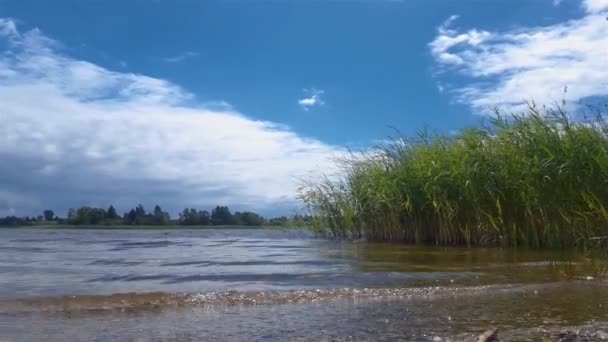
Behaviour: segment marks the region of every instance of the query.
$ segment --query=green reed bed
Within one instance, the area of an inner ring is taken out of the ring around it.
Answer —
[[[369,240],[441,245],[485,245],[511,247],[555,248],[579,246],[594,247],[605,244],[608,234],[608,126],[599,116],[591,120],[573,121],[561,110],[542,112],[531,107],[526,115],[503,116],[498,113],[482,127],[462,130],[456,135],[445,136],[423,133],[411,138],[400,138],[363,153],[352,153],[338,162],[343,172],[337,177],[325,177],[322,181],[305,183],[300,192],[301,198],[317,219],[317,228],[320,233],[336,238],[364,238]]]

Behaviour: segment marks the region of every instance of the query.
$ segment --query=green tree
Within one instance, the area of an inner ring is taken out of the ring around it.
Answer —
[[[212,210],[211,217],[211,223],[214,225],[228,225],[235,224],[233,215],[231,213],[228,207],[226,206],[215,206],[217,207]]]
[[[52,210],[44,210],[43,214],[45,221],[53,221],[55,216],[54,211]]]
[[[238,224],[248,226],[261,226],[264,222],[264,218],[259,215],[259,214],[247,211],[246,212],[240,213],[239,213],[240,218],[237,223]]]
[[[210,217],[209,212],[202,210],[203,211],[198,211],[192,208],[185,208],[179,215],[179,223],[183,225],[209,225],[210,221]]]
[[[159,205],[156,205],[153,211],[153,220],[154,224],[159,225],[163,225],[167,224],[170,220],[170,217],[168,213],[163,211]]]
[[[205,210],[200,210],[202,211],[198,211],[198,224],[201,225],[209,225],[211,222],[211,220],[209,212]]]
[[[107,211],[107,218],[112,220],[115,219],[119,218],[119,217],[113,205],[110,205]]]
[[[104,209],[98,208],[89,207],[85,206],[80,208],[76,211],[74,216],[70,219],[69,223],[73,224],[94,225],[104,222],[103,221],[106,217],[106,213]]]
[[[125,223],[131,225],[136,223],[137,215],[135,209],[131,209],[128,213],[125,213],[124,218]]]
[[[193,219],[193,217],[191,213],[191,209],[187,208],[184,208],[182,212],[179,213],[179,218],[178,220],[180,224],[185,225],[192,225],[194,224]]]
[[[146,218],[146,212],[144,208],[140,203],[135,209],[135,213],[136,217],[135,219],[135,223],[139,225],[145,224]]]

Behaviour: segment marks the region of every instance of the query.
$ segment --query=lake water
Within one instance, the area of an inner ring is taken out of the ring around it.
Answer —
[[[564,258],[563,254],[490,249],[438,248],[328,241],[316,239],[306,231],[257,229],[245,230],[140,230],[0,229],[0,341],[218,341],[392,341],[466,339],[490,327],[499,327],[505,340],[537,340],[546,330],[571,326],[600,330],[608,320],[608,288],[604,281],[590,280],[594,271],[578,263],[555,263]]]

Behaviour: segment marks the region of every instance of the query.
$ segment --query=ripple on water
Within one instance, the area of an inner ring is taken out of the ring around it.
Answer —
[[[334,265],[339,264],[339,262],[330,260],[305,260],[283,261],[267,261],[262,260],[258,261],[230,261],[226,262],[216,261],[189,261],[166,263],[161,264],[160,266],[229,266],[244,266],[289,265],[308,265],[315,266]]]
[[[122,259],[99,259],[101,260],[96,260],[89,263],[88,265],[100,265],[109,266],[113,265],[126,266],[135,266],[143,264],[145,262],[137,261],[130,261]]]
[[[123,242],[119,243],[116,247],[110,249],[110,251],[121,251],[134,249],[147,248],[162,248],[174,246],[191,246],[191,244],[186,242],[175,241],[163,240],[159,240],[157,241],[135,241]]]

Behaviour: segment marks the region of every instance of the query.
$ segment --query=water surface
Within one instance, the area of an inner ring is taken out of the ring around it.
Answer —
[[[608,292],[603,281],[589,280],[593,272],[577,263],[555,264],[566,257],[563,253],[485,249],[414,247],[392,244],[371,244],[319,240],[306,231],[257,229],[241,230],[85,230],[63,229],[5,229],[0,231],[0,334],[10,341],[39,340],[43,335],[47,341],[78,340],[110,341],[115,340],[243,340],[428,340],[476,332],[491,326],[503,327],[505,337],[517,340],[532,336],[539,326],[561,326],[591,324],[608,321]]]

